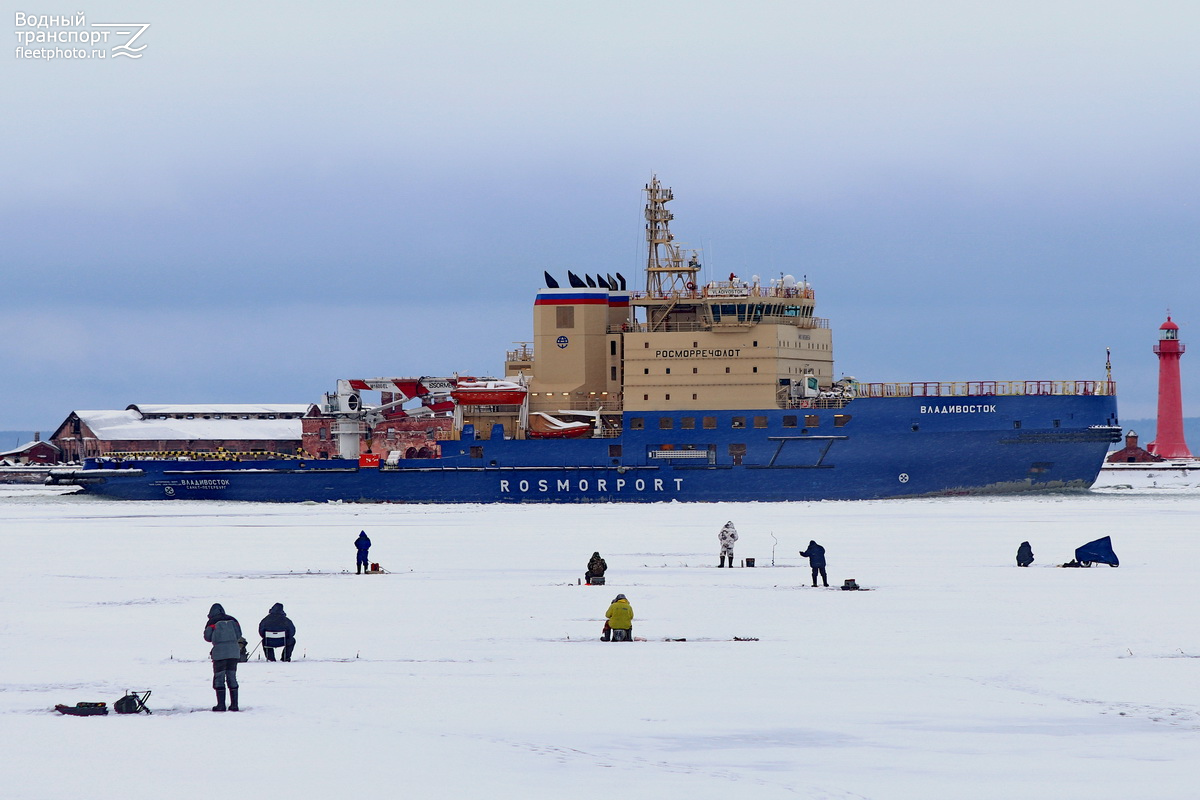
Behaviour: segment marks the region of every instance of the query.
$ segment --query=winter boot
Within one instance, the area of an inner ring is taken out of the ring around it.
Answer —
[[[226,691],[223,687],[222,689],[216,689],[217,705],[212,708],[212,711],[217,712],[226,712]]]
[[[356,571],[356,574],[361,574],[362,572],[362,565],[358,563]]]
[[[228,710],[232,712],[236,712],[240,711],[238,703],[238,698],[239,688],[232,688],[229,690],[230,694],[230,704]]]
[[[724,555],[720,555],[720,561],[719,568],[724,568],[725,566],[725,560],[726,560]]]

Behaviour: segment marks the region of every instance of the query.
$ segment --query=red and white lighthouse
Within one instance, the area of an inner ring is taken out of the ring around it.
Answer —
[[[1160,328],[1160,338],[1154,349],[1159,359],[1157,426],[1155,441],[1146,446],[1148,451],[1163,458],[1192,458],[1184,437],[1180,375],[1180,359],[1186,348],[1178,339],[1179,326],[1169,318]]]

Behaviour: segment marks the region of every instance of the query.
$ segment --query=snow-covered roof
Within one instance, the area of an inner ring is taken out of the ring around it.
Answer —
[[[225,439],[264,440],[300,440],[302,436],[302,419],[242,419],[230,413],[207,419],[200,416],[190,419],[143,417],[135,410],[126,409],[119,411],[110,410],[80,411],[74,412],[97,438],[108,440],[202,440]],[[296,405],[296,409],[307,410],[308,405]]]
[[[41,441],[32,441],[11,450],[0,452],[0,458],[19,455],[39,445],[45,445],[57,450],[60,448],[49,442]]]
[[[138,411],[147,416],[153,415],[190,414],[196,415],[207,414],[211,415],[292,414],[304,415],[310,408],[310,404],[132,404],[126,408]]]

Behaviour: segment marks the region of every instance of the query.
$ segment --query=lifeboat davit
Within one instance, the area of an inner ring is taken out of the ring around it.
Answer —
[[[509,381],[460,381],[450,394],[459,405],[518,405],[524,402],[527,391],[525,387],[517,383]]]

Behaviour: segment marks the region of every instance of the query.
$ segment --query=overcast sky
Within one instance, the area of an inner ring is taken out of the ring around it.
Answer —
[[[0,333],[0,429],[52,429],[73,409],[122,408],[131,403],[315,402],[342,377],[500,373],[511,342],[531,339],[531,304],[543,272],[621,272],[641,286],[643,185],[654,171],[675,190],[676,238],[699,249],[710,275],[807,275],[833,328],[837,372],[870,381],[1103,378],[1105,347],[1111,347],[1124,418],[1153,416],[1158,362],[1151,350],[1168,309],[1197,350],[1183,359],[1185,414],[1200,415],[1200,84],[1200,3],[1180,2],[535,2],[107,4],[81,8],[90,23],[148,22],[141,59],[17,59],[15,12],[51,15],[69,7],[24,3],[5,10],[10,47],[0,51]]]

